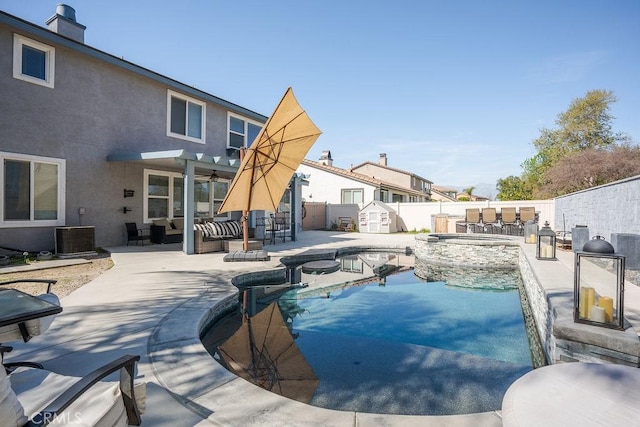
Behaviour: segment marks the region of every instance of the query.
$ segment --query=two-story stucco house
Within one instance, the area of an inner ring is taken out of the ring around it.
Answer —
[[[213,217],[239,164],[238,150],[254,138],[267,118],[263,115],[84,44],[85,27],[76,21],[75,9],[59,4],[56,12],[47,22],[46,28],[0,11],[0,247],[32,251],[54,248],[54,229],[65,226],[95,226],[95,246],[121,245],[126,242],[125,222],[134,222],[141,227],[155,219],[184,217],[184,230],[193,230],[194,216]],[[184,248],[189,254],[194,233],[184,232]]]
[[[399,194],[382,193],[379,200],[385,202],[416,202],[429,201],[431,198],[431,188],[432,182],[411,172],[388,166],[388,161],[386,153],[381,153],[378,163],[368,161],[352,167],[351,170],[356,173],[362,174],[406,188],[416,191],[417,195],[410,194],[407,198]]]
[[[334,166],[330,151],[323,152],[319,161],[305,159],[296,171],[308,177],[308,185],[302,188],[302,195],[305,200],[309,201],[324,202],[332,204],[357,204],[361,208],[374,200],[405,201],[424,201],[429,200],[424,192],[364,174]]]

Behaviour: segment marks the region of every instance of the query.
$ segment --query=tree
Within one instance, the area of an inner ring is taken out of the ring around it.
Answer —
[[[527,190],[525,182],[519,177],[514,176],[510,176],[506,178],[497,180],[496,188],[498,189],[497,200],[530,200],[530,196],[531,192]]]
[[[622,133],[614,133],[611,124],[614,118],[609,112],[610,105],[617,101],[613,91],[599,90],[593,90],[586,93],[585,97],[574,99],[567,110],[559,114],[556,120],[557,129],[543,128],[539,137],[534,140],[533,144],[537,151],[535,155],[522,163],[523,172],[518,181],[509,177],[504,180],[499,180],[500,192],[499,197],[503,200],[508,200],[512,197],[517,197],[525,200],[548,197],[558,191],[559,187],[554,187],[553,191],[549,188],[551,184],[549,171],[562,160],[584,150],[594,149],[604,150],[618,144],[629,144],[630,138]]]
[[[589,148],[572,154],[562,159],[547,171],[548,184],[544,188],[546,197],[553,197],[608,183],[632,176],[640,175],[640,147],[627,145],[614,146],[609,149],[595,148]]]

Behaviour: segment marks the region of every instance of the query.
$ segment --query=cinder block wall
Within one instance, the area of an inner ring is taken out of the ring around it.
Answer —
[[[555,216],[554,231],[563,230],[563,224],[568,232],[577,225],[586,225],[589,229],[590,236],[601,235],[611,243],[611,233],[629,233],[640,234],[640,175],[600,186],[563,196],[555,199]]]

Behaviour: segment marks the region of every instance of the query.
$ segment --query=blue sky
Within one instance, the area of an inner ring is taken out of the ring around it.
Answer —
[[[390,166],[409,170],[440,185],[467,186],[483,183],[494,184],[500,178],[520,174],[522,161],[534,154],[532,143],[543,127],[554,127],[557,114],[566,110],[572,100],[594,89],[613,90],[618,98],[610,112],[616,117],[614,128],[640,142],[640,0],[433,1],[351,1],[343,0],[303,1],[295,0],[253,1],[69,0],[80,23],[86,26],[85,43],[268,116],[289,86],[323,133],[307,157],[316,161],[323,150],[331,150],[335,165],[346,168],[368,160],[377,161],[380,153],[386,153]],[[0,0],[0,9],[42,26],[54,12],[58,1],[30,0]]]

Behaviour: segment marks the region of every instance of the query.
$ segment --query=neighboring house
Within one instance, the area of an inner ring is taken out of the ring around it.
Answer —
[[[351,171],[357,173],[369,176],[393,184],[397,186],[414,190],[417,194],[411,194],[408,199],[401,198],[399,194],[394,195],[390,194],[382,194],[381,202],[418,202],[429,201],[431,198],[431,188],[432,182],[413,173],[388,166],[388,160],[386,154],[382,152],[378,163],[368,161],[351,168]]]
[[[136,222],[140,228],[155,219],[184,217],[185,227],[185,252],[193,251],[193,216],[213,217],[239,164],[238,150],[254,138],[266,120],[265,116],[84,44],[84,27],[76,22],[74,9],[59,4],[56,13],[47,23],[47,29],[0,11],[0,241],[0,247],[34,251],[54,248],[54,228],[62,226],[95,226],[95,246],[121,245],[126,242],[125,222]]]
[[[448,187],[440,186],[433,184],[431,187],[431,194],[432,200],[439,201],[457,201],[457,197],[458,191],[457,189]]]
[[[325,151],[318,162],[305,159],[296,171],[308,177],[309,185],[302,188],[302,197],[308,202],[324,202],[332,204],[357,204],[361,208],[374,200],[381,200],[381,198],[388,198],[395,201],[407,201],[426,197],[423,192],[414,190],[362,174],[333,166],[330,152]]]

